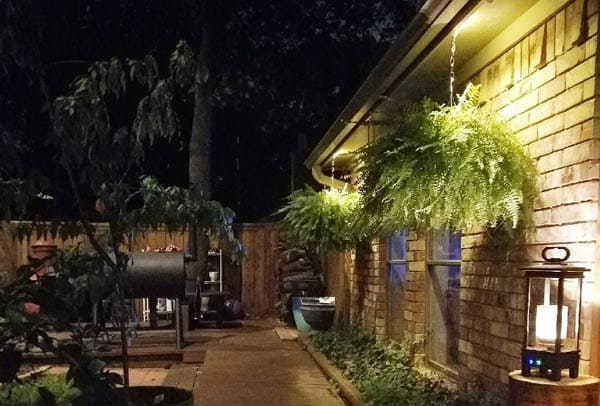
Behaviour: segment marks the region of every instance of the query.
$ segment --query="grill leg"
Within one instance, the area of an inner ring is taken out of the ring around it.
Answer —
[[[181,315],[181,306],[180,299],[176,297],[175,302],[175,311],[176,333],[176,347],[178,350],[183,348],[183,333]]]

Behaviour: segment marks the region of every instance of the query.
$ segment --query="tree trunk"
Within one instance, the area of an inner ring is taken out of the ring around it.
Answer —
[[[201,30],[202,40],[200,49],[198,54],[197,71],[194,83],[194,103],[193,118],[189,148],[189,173],[190,191],[193,197],[203,196],[207,199],[211,199],[211,172],[210,168],[211,154],[212,121],[211,112],[211,98],[212,94],[210,68],[210,53],[212,38],[212,29],[210,13],[211,1],[205,1],[202,8]],[[209,240],[205,232],[193,226],[189,232],[196,232],[196,254],[197,261],[192,268],[192,274],[187,276],[194,281],[198,275],[205,272],[208,258]]]

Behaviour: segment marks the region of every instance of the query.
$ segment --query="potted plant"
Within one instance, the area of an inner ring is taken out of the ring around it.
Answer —
[[[334,188],[317,191],[306,185],[304,189],[294,191],[287,199],[287,203],[277,212],[284,215],[282,221],[287,231],[287,236],[290,242],[320,255],[330,250],[341,251],[354,248],[367,237],[365,231],[356,225],[355,218],[360,212],[360,195],[355,191],[338,190]]]
[[[301,247],[316,257],[315,263],[322,269],[325,262],[325,256],[329,251],[342,252],[364,245],[367,235],[360,223],[355,221],[356,217],[360,215],[360,196],[356,191],[338,190],[334,188],[317,191],[306,185],[304,189],[295,191],[289,196],[287,202],[277,213],[284,214],[282,221],[287,232],[287,236],[292,246]],[[301,329],[305,320],[312,328],[321,330],[331,327],[335,312],[335,300],[322,303],[315,297],[296,297],[291,303],[297,307],[294,311],[296,315],[301,314],[304,318],[300,321]],[[305,296],[297,293],[296,296]]]
[[[467,230],[477,226],[515,228],[520,224],[527,225],[531,219],[534,199],[537,194],[538,173],[535,163],[508,125],[493,112],[479,105],[479,87],[469,85],[454,105],[438,105],[427,99],[420,104],[402,106],[396,116],[396,121],[387,134],[358,152],[362,164],[359,175],[362,217],[372,233],[388,233],[405,229],[451,228],[457,230]]]

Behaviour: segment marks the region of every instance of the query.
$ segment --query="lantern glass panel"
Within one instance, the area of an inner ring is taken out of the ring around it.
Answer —
[[[556,338],[558,334],[561,338],[560,352],[570,351],[578,348],[578,341],[579,299],[580,279],[564,279],[562,314],[562,327],[557,331],[557,322],[559,299],[559,279],[546,277],[530,277],[529,294],[527,347],[532,348],[555,351]]]

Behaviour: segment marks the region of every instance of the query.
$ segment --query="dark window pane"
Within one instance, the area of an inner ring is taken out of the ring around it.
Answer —
[[[406,328],[406,322],[404,314],[405,307],[404,294],[406,279],[406,264],[389,264],[389,337],[398,341],[403,341]]]
[[[428,355],[430,359],[443,365],[451,367],[458,363],[459,302],[460,272],[460,265],[450,266],[430,266],[429,271],[429,279],[427,297],[428,304],[427,325],[428,334],[427,339]]]
[[[393,261],[394,260],[405,260],[406,256],[406,232],[399,232],[401,233],[396,233],[391,236],[389,240],[389,260]]]
[[[404,284],[406,279],[406,264],[391,264],[390,267],[390,282],[395,283],[399,283]]]
[[[450,233],[449,236],[449,258],[447,259],[454,260],[460,260],[461,258],[461,233]]]
[[[429,246],[429,258],[432,260],[461,260],[461,233],[454,233],[444,230],[433,230]]]

